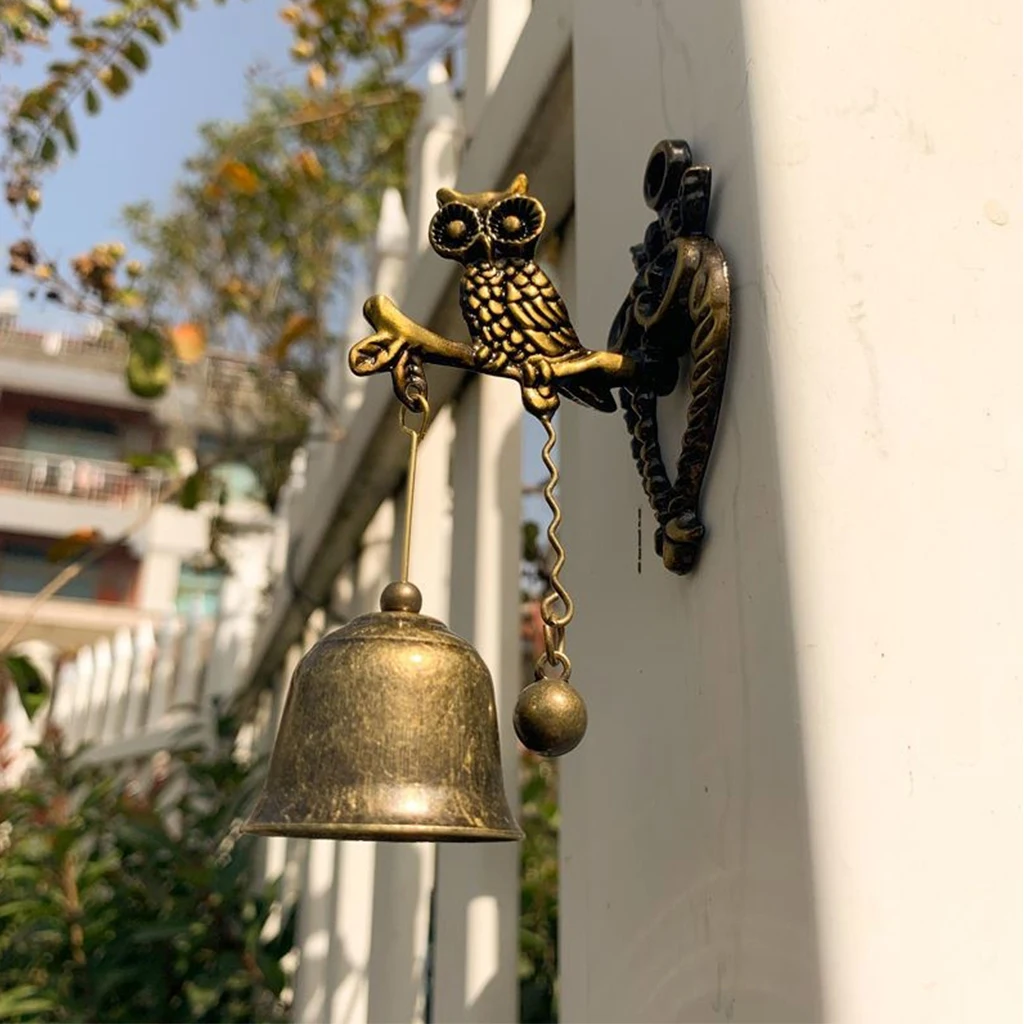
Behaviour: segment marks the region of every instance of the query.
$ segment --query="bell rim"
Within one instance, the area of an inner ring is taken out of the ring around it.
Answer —
[[[241,833],[265,837],[281,836],[316,839],[416,842],[484,842],[521,841],[526,835],[516,823],[510,828],[484,828],[468,826],[427,825],[413,824],[356,824],[334,823],[278,823],[258,822],[246,822],[241,829]]]

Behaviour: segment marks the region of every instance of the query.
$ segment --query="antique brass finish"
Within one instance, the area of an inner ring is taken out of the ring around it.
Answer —
[[[706,233],[711,183],[710,167],[694,166],[687,142],[664,140],[651,153],[644,176],[645,201],[657,214],[641,245],[632,249],[636,277],[614,322],[606,351],[587,350],[580,342],[560,294],[534,259],[547,214],[539,201],[528,194],[527,176],[518,174],[505,191],[466,193],[441,188],[428,236],[436,253],[463,266],[459,304],[469,332],[469,342],[442,337],[405,316],[386,295],[371,296],[363,310],[375,333],[352,346],[349,367],[358,376],[389,372],[397,399],[409,410],[423,409],[427,397],[426,362],[512,379],[520,385],[525,408],[540,420],[548,436],[541,455],[550,477],[543,493],[552,512],[547,538],[554,556],[550,592],[541,604],[546,650],[536,665],[535,680],[520,693],[513,722],[525,746],[547,756],[563,755],[583,740],[587,719],[585,703],[569,682],[571,663],[565,651],[565,631],[574,614],[574,605],[560,578],[566,555],[557,534],[562,517],[555,493],[559,472],[551,455],[556,441],[553,419],[562,395],[599,411],[614,411],[613,387],[619,388],[640,476],[658,521],[656,547],[668,569],[684,575],[695,566],[705,531],[700,518],[700,494],[714,438],[725,379],[731,322],[728,270],[722,251]],[[675,389],[683,358],[689,358],[689,404],[676,480],[670,482],[661,452],[656,415],[658,398]]]
[[[642,371],[621,386],[621,400],[632,439],[632,449],[646,494],[657,517],[656,550],[669,570],[685,575],[695,567],[706,531],[700,516],[701,491],[715,437],[726,375],[731,327],[731,300],[728,267],[722,250],[707,233],[712,174],[709,166],[694,166],[687,142],[664,140],[654,148],[643,177],[645,202],[658,216],[648,227],[642,244],[631,249],[637,276],[610,329],[609,349],[631,357]],[[661,449],[657,420],[657,400],[675,390],[681,358],[689,360],[689,406],[674,483],[669,479]]]
[[[438,210],[430,224],[430,243],[437,253],[464,266],[460,289],[460,305],[470,336],[470,342],[447,339],[405,317],[386,295],[371,296],[364,305],[364,314],[376,333],[354,345],[349,354],[349,368],[358,376],[390,371],[397,398],[414,411],[417,395],[426,395],[423,362],[445,365],[515,380],[520,384],[526,409],[537,416],[555,413],[560,394],[602,411],[615,411],[611,387],[631,379],[637,370],[630,356],[616,352],[586,350],[580,343],[562,299],[545,272],[533,260],[547,214],[539,201],[527,194],[527,176],[519,174],[506,191],[465,194],[449,189],[438,190]]]
[[[254,834],[391,841],[495,841],[520,839],[522,835],[508,807],[503,784],[493,684],[485,664],[475,650],[436,619],[421,615],[422,596],[408,578],[411,526],[418,446],[430,416],[426,396],[408,396],[423,418],[418,429],[407,427],[403,407],[400,426],[411,437],[401,580],[388,584],[380,598],[380,612],[363,615],[319,640],[299,662],[291,682],[263,792],[244,830]]]
[[[517,700],[513,722],[517,736],[527,748],[544,756],[560,756],[572,750],[582,741],[587,725],[587,714],[584,699],[569,683],[572,667],[564,648],[565,630],[574,615],[574,603],[561,581],[561,571],[565,562],[565,552],[557,533],[563,517],[555,493],[559,478],[558,468],[552,457],[556,437],[550,414],[539,417],[548,436],[542,451],[542,460],[550,475],[543,493],[552,514],[547,533],[549,546],[555,557],[549,575],[551,590],[541,602],[540,612],[544,627],[545,652],[535,664],[535,680],[522,690]],[[550,677],[549,672],[559,673]]]
[[[323,838],[410,841],[492,841],[521,839],[521,833],[509,809],[503,786],[493,686],[488,670],[476,651],[437,620],[420,614],[421,596],[414,584],[390,583],[381,596],[381,612],[363,615],[318,641],[300,661],[291,683],[263,793],[244,830],[256,834]]]

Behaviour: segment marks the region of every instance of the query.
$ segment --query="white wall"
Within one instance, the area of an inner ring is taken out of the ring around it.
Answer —
[[[565,409],[563,462],[568,573],[579,607],[567,644],[592,717],[585,744],[563,762],[562,995],[564,1020],[1014,1020],[1021,1014],[1020,570],[1020,6],[1001,0],[964,5],[666,0],[633,4],[577,0],[574,38],[580,335],[597,347],[631,278],[628,251],[648,222],[639,187],[649,149],[662,136],[687,137],[716,173],[712,229],[730,257],[736,314],[730,380],[704,504],[710,536],[697,574],[684,580],[667,574],[651,550],[651,525],[619,418]],[[637,574],[637,508],[644,507],[643,573]],[[681,398],[672,399],[667,418],[678,423]]]

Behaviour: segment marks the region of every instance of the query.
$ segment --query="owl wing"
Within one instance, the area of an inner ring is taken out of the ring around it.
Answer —
[[[545,272],[531,261],[520,268],[506,281],[505,302],[511,326],[521,332],[537,351],[549,357],[563,356],[582,349],[581,345],[563,300]]]
[[[507,317],[518,330],[513,331],[513,338],[520,333],[524,338],[527,349],[534,348],[550,358],[586,352],[579,340],[563,300],[557,290],[543,270],[531,262],[518,271],[506,284]],[[559,383],[559,392],[580,404],[606,412],[615,411],[616,404],[607,381],[598,373],[585,373],[577,376],[564,378]]]

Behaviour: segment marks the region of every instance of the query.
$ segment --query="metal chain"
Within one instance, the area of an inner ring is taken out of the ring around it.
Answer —
[[[539,679],[545,677],[545,666],[554,669],[561,669],[561,678],[568,680],[571,673],[571,662],[564,650],[565,630],[574,616],[574,605],[571,597],[561,581],[560,574],[565,562],[565,551],[558,536],[558,529],[562,521],[562,513],[555,492],[559,479],[558,468],[552,457],[557,437],[549,414],[539,418],[548,436],[541,453],[543,463],[549,474],[548,481],[543,491],[543,495],[552,515],[547,532],[548,543],[556,558],[550,572],[551,591],[543,598],[540,608],[544,629],[545,653],[536,661],[535,676]]]

